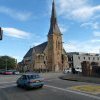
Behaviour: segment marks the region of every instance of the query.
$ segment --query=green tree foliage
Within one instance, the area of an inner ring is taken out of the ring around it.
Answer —
[[[7,69],[5,68],[10,69],[15,69],[16,67],[16,63],[17,65],[16,61],[17,60],[13,58],[8,56],[1,56],[0,59],[0,69]]]

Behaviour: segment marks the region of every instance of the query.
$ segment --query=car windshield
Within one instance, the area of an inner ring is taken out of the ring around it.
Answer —
[[[30,79],[36,79],[41,77],[38,75],[28,75],[27,78]]]

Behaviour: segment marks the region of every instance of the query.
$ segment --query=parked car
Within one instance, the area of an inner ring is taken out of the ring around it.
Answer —
[[[20,73],[20,72],[16,70],[12,70],[13,74],[15,75],[19,75]]]
[[[72,72],[71,68],[67,68],[69,69],[65,69],[63,72],[64,74],[71,73]]]
[[[82,69],[80,68],[75,68],[75,70],[77,73],[81,73],[82,71]]]
[[[2,69],[0,70],[0,74],[2,74],[6,71],[3,69]]]
[[[44,84],[43,78],[41,78],[39,74],[35,73],[31,73],[33,74],[25,74],[20,77],[17,81],[18,82],[16,82],[18,87],[22,87],[27,89],[31,88],[40,87],[42,88]]]
[[[10,70],[7,70],[2,73],[5,75],[12,75],[14,73]]]

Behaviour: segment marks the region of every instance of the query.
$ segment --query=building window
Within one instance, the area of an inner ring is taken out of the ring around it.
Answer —
[[[72,61],[73,61],[73,58],[71,56],[69,60]]]
[[[99,57],[96,59],[99,60]]]
[[[90,60],[90,57],[87,58]]]
[[[58,49],[60,49],[60,47],[61,43],[59,41],[58,43]]]
[[[95,57],[93,57],[93,60],[95,60]]]
[[[44,64],[46,64],[46,61],[44,61]]]
[[[85,61],[85,56],[84,59]]]
[[[37,58],[37,60],[40,60],[40,55],[38,55]]]
[[[46,55],[46,59],[47,61],[47,57]]]
[[[79,61],[80,59],[80,57],[78,56]]]

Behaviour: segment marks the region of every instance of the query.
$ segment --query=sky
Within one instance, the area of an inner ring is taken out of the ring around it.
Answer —
[[[2,27],[3,31],[3,39],[0,43],[0,56],[7,55],[15,58],[19,61],[18,62],[22,60],[24,56],[30,48],[47,41],[47,36],[49,29],[50,25],[50,21],[52,4],[52,0],[0,0],[0,27]],[[99,53],[100,51],[100,0],[55,0],[57,16],[58,24],[63,35],[63,46],[67,53],[68,52],[78,52],[95,53]]]

